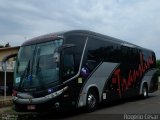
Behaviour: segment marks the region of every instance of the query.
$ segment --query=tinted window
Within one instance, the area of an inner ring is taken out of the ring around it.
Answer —
[[[62,76],[63,80],[66,80],[72,77],[76,74],[75,71],[75,65],[74,54],[73,50],[74,52],[74,48],[67,48],[63,51],[62,55],[61,59],[62,57],[62,73],[63,75]]]
[[[65,44],[75,44],[76,46],[74,50],[75,51],[72,51],[75,57],[75,71],[78,72],[79,67],[81,58],[82,56],[82,54],[84,47],[86,39],[86,36],[84,36],[76,34],[77,35],[70,35],[66,37]]]
[[[138,53],[140,53],[138,49],[130,47],[122,46],[121,47],[121,61],[122,63],[133,64],[138,64],[140,62],[139,57],[140,59],[140,54]]]
[[[119,61],[120,57],[119,59],[120,53],[120,47],[117,45],[108,41],[105,41],[105,40],[98,38],[100,39],[95,38],[91,38],[89,39],[88,48],[87,59],[94,60],[98,62],[102,61],[109,62],[121,62]]]

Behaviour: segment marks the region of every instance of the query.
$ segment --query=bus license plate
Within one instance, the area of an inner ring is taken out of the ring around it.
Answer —
[[[28,105],[27,108],[27,110],[35,110],[36,108],[36,106],[34,105]]]

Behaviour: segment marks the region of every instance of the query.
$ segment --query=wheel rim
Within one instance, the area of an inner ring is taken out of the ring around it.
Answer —
[[[145,87],[144,86],[143,93],[144,97],[148,96],[147,95],[147,91]]]
[[[94,95],[93,94],[89,94],[87,100],[88,98],[88,104],[90,108],[94,108],[96,104],[96,99]]]

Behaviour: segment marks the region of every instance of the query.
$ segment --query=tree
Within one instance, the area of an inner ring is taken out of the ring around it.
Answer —
[[[157,68],[159,69],[158,74],[160,77],[160,60],[157,60],[156,63]]]
[[[0,48],[3,48],[4,46],[0,44]]]
[[[6,47],[10,47],[10,44],[8,43],[4,46]]]
[[[159,68],[160,70],[160,60],[157,60],[156,63],[157,68]]]
[[[3,45],[0,44],[0,48],[9,47],[11,47],[9,43],[9,41],[7,44]]]

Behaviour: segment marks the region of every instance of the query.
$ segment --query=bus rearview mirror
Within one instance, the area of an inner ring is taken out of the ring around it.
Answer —
[[[60,60],[60,53],[59,52],[55,52],[54,57],[53,55],[54,61],[55,62],[59,62]]]

